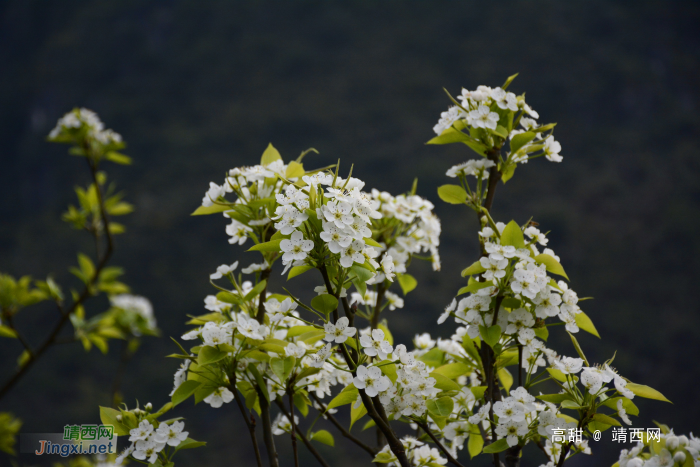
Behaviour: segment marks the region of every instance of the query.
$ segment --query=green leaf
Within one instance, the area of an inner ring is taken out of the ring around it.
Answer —
[[[547,341],[549,334],[548,328],[546,327],[541,327],[537,328],[534,328],[534,333],[535,331],[536,336],[545,341]]]
[[[484,396],[484,394],[487,388],[487,386],[478,386],[474,387],[469,388],[474,395],[476,399],[477,400],[481,400]]]
[[[513,382],[513,377],[509,371],[505,368],[500,368],[497,373],[498,378],[507,393],[509,394],[509,391],[512,386]]]
[[[457,185],[447,184],[448,185],[443,185],[438,188],[438,194],[441,199],[446,202],[450,204],[461,204],[465,203],[467,197],[467,193],[462,187]]]
[[[106,425],[110,425],[114,426],[114,433],[120,436],[130,435],[129,434],[130,429],[117,419],[117,415],[121,415],[121,412],[112,408],[104,407],[100,407],[100,417],[102,424]]]
[[[352,383],[347,386],[335,397],[331,400],[327,407],[327,410],[333,409],[333,408],[345,405],[350,404],[356,401],[359,394],[358,390]]]
[[[415,289],[417,285],[417,281],[412,275],[408,274],[396,274],[400,286],[404,295],[406,295],[410,292]]]
[[[568,399],[566,399],[561,402],[561,407],[567,409],[579,410],[582,409],[582,406],[572,400]]]
[[[93,277],[95,273],[95,268],[93,263],[91,259],[86,255],[79,253],[78,256],[78,261],[85,278],[89,279]]]
[[[256,286],[252,289],[245,295],[244,300],[248,301],[259,295],[267,285],[266,280],[262,280],[262,281],[255,285]]]
[[[512,178],[517,167],[517,163],[510,163],[501,167],[502,175],[501,179],[505,185],[505,183],[506,183]]]
[[[322,294],[315,297],[311,300],[311,306],[315,309],[327,315],[331,313],[338,308],[338,301],[333,295],[327,294]]]
[[[482,451],[487,454],[494,453],[498,453],[504,451],[509,448],[506,437],[486,446]]]
[[[0,337],[17,338],[17,334],[16,331],[9,327],[5,325],[0,325]]]
[[[421,361],[427,365],[436,368],[440,366],[444,363],[444,352],[435,346],[434,348],[429,351],[425,354],[417,358]]]
[[[546,402],[549,402],[555,404],[561,404],[565,400],[570,400],[571,396],[567,394],[545,394],[536,396],[536,398]]]
[[[458,362],[454,363],[450,363],[442,366],[433,371],[433,373],[437,373],[442,375],[452,380],[460,376],[471,373],[472,367],[463,363]]]
[[[287,280],[289,280],[306,272],[314,268],[312,267],[314,266],[305,265],[301,266],[293,266],[288,274]]]
[[[262,243],[255,245],[248,250],[247,251],[275,252],[281,251],[280,245],[282,238],[277,240],[272,240],[268,242]]]
[[[266,382],[263,379],[261,375],[255,365],[251,363],[248,365],[248,369],[254,377],[258,386],[258,389],[269,403],[270,401],[270,396],[268,391]]]
[[[216,362],[221,360],[227,356],[227,353],[222,351],[216,347],[208,346],[202,346],[199,352],[198,356],[197,363],[201,366]]]
[[[448,144],[462,142],[473,141],[470,136],[454,128],[448,128],[439,135],[431,139],[425,144],[438,145]],[[487,149],[484,145],[484,151]]]
[[[560,263],[556,259],[550,255],[546,254],[540,254],[533,259],[539,264],[544,264],[548,272],[562,276],[569,280],[569,279]]]
[[[481,325],[479,327],[481,337],[483,341],[493,348],[497,344],[500,339],[501,335],[501,330],[500,326],[496,325],[487,328]]]
[[[475,261],[473,264],[466,268],[461,272],[461,276],[464,277],[482,273],[485,272],[485,268],[482,265],[480,261]]]
[[[308,332],[320,329],[314,326],[293,326],[288,330],[287,335],[286,337],[289,338],[299,336]]]
[[[436,381],[435,387],[442,390],[448,391],[455,390],[459,391],[462,387],[456,383],[449,378],[439,373],[433,372],[429,374],[431,378],[432,376]]]
[[[215,204],[207,207],[203,206],[199,206],[191,215],[192,216],[207,215],[224,212],[232,209],[230,206],[226,205]]]
[[[501,235],[501,244],[514,246],[516,249],[525,248],[525,243],[523,233],[519,225],[513,220],[506,225]]]
[[[668,402],[673,403],[669,400],[658,391],[648,386],[629,382],[626,387],[636,395],[643,398],[653,399]]]
[[[483,439],[480,433],[470,433],[468,443],[468,450],[469,454],[472,459],[481,452],[483,447],[484,443]]]
[[[366,245],[375,247],[382,248],[382,245],[370,237],[368,237],[363,239]]]
[[[566,377],[564,373],[559,370],[551,368],[546,368],[547,372],[549,373],[551,377],[561,382],[566,382]]]
[[[370,279],[374,276],[373,272],[361,266],[356,264],[349,268],[351,274],[358,278],[361,282],[365,282]]]
[[[364,431],[372,427],[376,426],[376,424],[374,420],[371,419],[367,421],[364,426],[363,426],[361,431]]]
[[[504,139],[508,138],[508,130],[501,125],[497,125],[496,129],[491,131]]]
[[[192,395],[202,384],[201,382],[193,380],[189,380],[184,382],[183,382],[173,394],[171,400],[174,407],[184,401]]]
[[[505,91],[512,82],[519,74],[520,73],[515,73],[507,78],[505,82],[501,87]]]
[[[453,400],[449,397],[441,397],[436,400],[432,399],[428,399],[426,402],[428,410],[431,414],[434,414],[440,417],[449,417],[453,411],[454,405]]]
[[[291,356],[288,356],[284,358],[272,358],[269,363],[272,370],[275,375],[278,376],[280,382],[284,384],[287,380],[291,374],[294,368],[296,361],[295,357]]]
[[[309,438],[312,440],[325,444],[329,446],[334,446],[334,438],[331,433],[326,430],[319,430],[319,431],[312,433]]]
[[[352,407],[351,410],[351,422],[349,428],[350,429],[351,429],[355,422],[356,422],[362,418],[363,416],[367,414],[367,410],[364,404],[359,404],[361,405],[357,408]]]
[[[132,163],[132,159],[130,157],[115,151],[110,151],[105,154],[105,159],[118,164],[123,165],[129,165]]]
[[[273,147],[272,143],[269,143],[261,158],[261,165],[266,166],[273,162],[277,160],[282,160],[281,156],[277,149]]]
[[[511,154],[516,152],[535,138],[536,133],[529,131],[516,135],[513,137],[510,143],[510,148]]]
[[[175,449],[174,453],[179,451],[179,450],[195,448],[199,447],[204,446],[208,443],[200,441],[196,441],[190,438],[187,438],[178,445]]]
[[[569,334],[573,344],[575,348],[581,359],[583,359],[586,366],[590,366],[590,365],[581,348],[575,336],[571,333],[567,331],[568,335]]]
[[[287,179],[293,178],[297,178],[301,177],[306,174],[302,164],[295,161],[291,161],[287,167],[285,174]]]
[[[617,411],[617,401],[622,400],[623,409],[625,410],[627,414],[637,416],[639,415],[639,410],[637,406],[629,399],[625,397],[613,397],[605,400],[602,404],[603,405]]]
[[[383,451],[378,453],[372,461],[374,463],[385,463],[396,462],[396,457],[392,454],[394,453],[388,452]]]
[[[615,419],[607,415],[601,413],[597,413],[592,416],[592,420],[609,425],[614,426],[621,426],[621,424]]]
[[[589,317],[582,311],[575,315],[575,321],[579,328],[594,335],[599,338],[601,338],[597,330]]]
[[[493,283],[490,281],[479,282],[474,280],[468,285],[459,289],[457,296],[461,295],[465,293],[474,293],[479,290],[488,287],[493,286]]]

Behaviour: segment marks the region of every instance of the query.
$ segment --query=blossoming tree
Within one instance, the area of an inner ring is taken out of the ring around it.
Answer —
[[[589,362],[575,336],[581,331],[597,334],[548,239],[534,220],[496,220],[491,214],[498,185],[513,178],[517,166],[543,156],[550,162],[562,162],[561,145],[553,138],[554,124],[542,124],[523,96],[508,91],[514,75],[500,87],[463,90],[439,120],[431,144],[461,143],[477,157],[446,171],[455,182],[437,188],[441,200],[474,211],[481,227],[473,235],[481,256],[461,272],[467,283],[433,317],[442,325],[454,320],[450,338],[433,339],[428,333],[417,333],[412,347],[394,341],[384,311],[403,307],[405,296],[418,285],[409,272],[413,259],[431,261],[434,271],[440,271],[439,240],[441,225],[430,202],[416,194],[415,182],[410,192],[396,195],[370,188],[338,164],[310,170],[303,165],[306,153],[286,162],[272,144],[265,150],[258,165],[230,169],[219,184],[212,182],[194,215],[223,215],[230,244],[243,246],[258,259],[240,269],[238,263],[220,265],[209,277],[215,292],[204,299],[205,312],[187,323],[193,327],[178,342],[179,352],[170,356],[180,360],[169,402],[156,412],[149,403],[143,408],[101,408],[102,420],[131,441],[115,462],[130,458],[155,465],[172,466],[175,452],[204,444],[189,438],[180,419],[161,420],[163,415],[189,399],[208,408],[226,409],[234,404],[246,425],[258,466],[279,466],[275,436],[288,436],[294,452],[287,464],[299,465],[298,452],[302,443],[323,467],[329,464],[314,446],[336,442],[331,430],[353,442],[369,462],[406,467],[463,465],[477,455],[489,456],[495,466],[519,466],[523,447],[532,442],[541,449],[541,465],[561,466],[574,455],[591,453],[587,440],[596,433],[631,423],[629,416],[638,414],[634,397],[667,400],[659,391],[627,380],[612,367],[613,361]],[[700,465],[700,439],[676,435],[664,425],[659,438],[642,437],[635,449],[622,451],[619,466]],[[571,355],[563,355],[548,347],[549,332],[566,332],[571,339]],[[294,290],[295,277],[309,274],[318,282],[312,293]],[[362,440],[350,430],[359,421],[377,433],[375,444]],[[350,411],[349,427],[335,417],[339,410]],[[328,429],[314,428],[321,417]]]

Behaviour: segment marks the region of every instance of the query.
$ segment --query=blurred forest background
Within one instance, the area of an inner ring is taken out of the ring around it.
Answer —
[[[207,277],[219,264],[241,259],[244,265],[258,258],[228,244],[222,217],[191,217],[211,179],[219,183],[228,168],[256,163],[270,140],[288,161],[310,146],[321,151],[304,159],[307,167],[328,165],[339,159],[370,186],[400,194],[419,176],[418,193],[433,201],[443,224],[443,272],[433,273],[426,263],[413,267],[420,286],[408,296],[405,309],[386,314],[398,340],[407,343],[418,329],[449,337],[455,325],[436,326],[436,318],[463,282],[458,272],[477,257],[475,215],[439,201],[436,192],[448,167],[472,157],[466,146],[424,146],[440,113],[450,105],[442,86],[454,93],[483,84],[499,86],[510,73],[521,72],[511,89],[526,96],[545,122],[558,121],[555,137],[563,146],[561,165],[538,160],[518,168],[513,180],[498,190],[494,210],[496,219],[524,222],[532,215],[550,235],[550,246],[559,254],[579,296],[596,297],[582,304],[604,339],[579,334],[590,361],[601,362],[618,352],[614,364],[625,377],[658,389],[676,404],[636,399],[643,415],[632,426],[650,428],[657,419],[681,432],[700,431],[700,312],[700,137],[699,132],[700,2],[522,1],[483,2],[433,1],[160,2],[150,1],[88,2],[5,0],[0,11],[0,272],[44,278],[51,272],[62,284],[76,284],[66,270],[78,250],[92,252],[90,239],[60,221],[60,215],[74,199],[72,187],[89,181],[83,161],[66,155],[66,147],[44,141],[57,119],[76,105],[90,108],[126,139],[133,166],[104,166],[137,210],[122,220],[129,230],[119,238],[114,263],[126,267],[126,282],[152,301],[163,338],[146,338],[122,383],[126,402],[166,403],[178,361],[162,358],[176,349],[169,337],[182,335],[187,314],[203,313],[203,298],[212,291]],[[64,425],[98,422],[98,405],[108,405],[119,346],[104,357],[96,349],[86,355],[79,344],[57,348],[36,365],[0,406],[24,419],[24,433],[61,432]],[[252,465],[252,451],[233,403],[220,409],[182,404],[191,437],[209,442],[208,448],[183,452],[178,465]],[[592,446],[595,456],[576,458],[570,465],[612,465],[621,447],[607,434]],[[54,309],[28,309],[18,324],[40,340],[55,318]],[[336,448],[318,448],[336,466],[370,464],[338,436]],[[2,375],[9,374],[21,349],[17,341],[0,341]],[[543,456],[529,447],[524,467],[540,465]],[[22,454],[22,465],[48,465],[50,460]],[[568,337],[555,340],[554,348],[573,354]],[[278,437],[282,457],[290,452],[288,437]],[[103,311],[107,303],[93,302],[87,313]],[[285,285],[280,275],[272,288]],[[486,457],[469,465],[485,465]]]

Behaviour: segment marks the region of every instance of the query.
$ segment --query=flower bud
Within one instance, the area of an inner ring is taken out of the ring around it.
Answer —
[[[673,451],[677,449],[679,445],[679,441],[677,437],[673,435],[669,435],[671,436],[666,437],[666,447],[669,451]]]
[[[153,408],[151,403],[150,402],[145,405],[145,410],[148,412],[150,412],[152,409]]]
[[[121,414],[118,414],[116,417],[117,421],[122,422],[123,418]]]
[[[141,409],[137,408],[134,408],[132,412],[137,416],[139,416],[141,413],[142,412]]]
[[[673,458],[675,463],[682,464],[685,462],[686,458],[686,456],[684,452],[683,451],[679,451],[675,453]]]
[[[684,435],[678,436],[679,446],[683,448],[687,446],[688,446],[689,442],[688,438]]]

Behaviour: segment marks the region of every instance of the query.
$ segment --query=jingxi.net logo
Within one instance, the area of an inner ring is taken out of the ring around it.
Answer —
[[[63,433],[44,433],[20,434],[20,453],[32,453],[36,455],[58,455],[65,457],[72,455],[84,455],[113,454],[117,452],[117,436],[114,432],[114,427],[110,425],[65,425]]]

